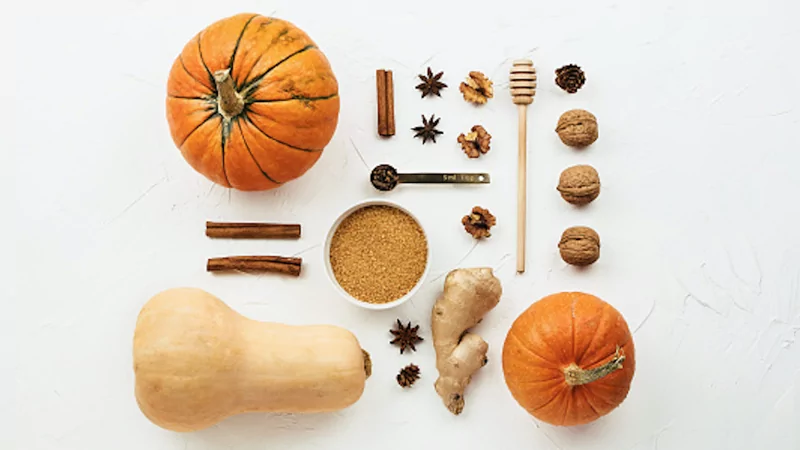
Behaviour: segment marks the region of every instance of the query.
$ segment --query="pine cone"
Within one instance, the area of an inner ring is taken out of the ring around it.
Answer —
[[[399,385],[404,388],[407,388],[413,385],[420,377],[420,371],[419,367],[413,364],[409,364],[409,365],[403,368],[396,377],[396,379]]]
[[[573,64],[569,64],[556,70],[556,84],[568,93],[574,94],[584,85],[586,80],[585,75],[579,66]]]

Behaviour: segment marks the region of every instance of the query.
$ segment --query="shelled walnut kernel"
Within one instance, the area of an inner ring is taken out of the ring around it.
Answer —
[[[460,134],[457,139],[465,153],[470,158],[477,158],[483,154],[486,154],[490,149],[490,144],[492,136],[480,125],[476,125],[471,128],[471,132],[466,134]]]
[[[459,87],[460,92],[462,93],[465,100],[477,104],[484,104],[491,98],[493,98],[493,82],[482,73],[477,71],[471,71],[465,82],[462,82]]]
[[[462,225],[464,225],[465,231],[471,235],[476,239],[479,239],[491,237],[490,229],[496,225],[496,218],[486,209],[476,206],[472,209],[471,214],[467,215],[462,218]]]

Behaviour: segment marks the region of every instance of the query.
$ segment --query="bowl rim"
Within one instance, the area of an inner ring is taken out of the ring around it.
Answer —
[[[401,204],[394,201],[378,198],[372,198],[357,202],[349,207],[337,217],[328,230],[324,244],[323,255],[326,273],[330,282],[339,295],[350,303],[362,308],[372,310],[387,310],[401,305],[408,301],[420,290],[429,274],[431,263],[431,245],[424,227],[418,217]],[[356,211],[371,206],[387,206],[396,208],[403,212],[413,219],[421,229],[426,242],[427,249],[426,262],[422,275],[412,289],[405,295],[391,302],[378,304],[370,303],[356,299],[340,285],[333,272],[330,260],[330,249],[333,236],[343,221]]]

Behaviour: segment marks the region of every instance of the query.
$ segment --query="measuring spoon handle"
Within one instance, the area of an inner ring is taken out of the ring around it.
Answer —
[[[482,173],[458,173],[454,174],[434,173],[410,173],[406,174],[399,174],[399,183],[406,183],[429,184],[490,184],[490,174]]]

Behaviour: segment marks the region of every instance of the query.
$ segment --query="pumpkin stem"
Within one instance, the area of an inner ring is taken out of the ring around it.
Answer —
[[[566,383],[571,386],[577,386],[590,383],[600,379],[614,372],[623,368],[622,362],[626,359],[622,354],[619,346],[617,346],[614,357],[608,362],[596,368],[585,370],[580,368],[574,363],[564,369],[564,375]]]
[[[236,90],[235,84],[233,79],[230,75],[230,68],[224,70],[220,70],[214,73],[213,77],[216,83],[216,87],[218,95],[217,99],[219,112],[228,119],[238,116],[244,110],[244,102],[242,97]]]
[[[369,353],[362,349],[362,351],[364,359],[364,369],[366,374],[366,378],[370,377],[372,373],[372,365],[371,358],[369,354]]]

